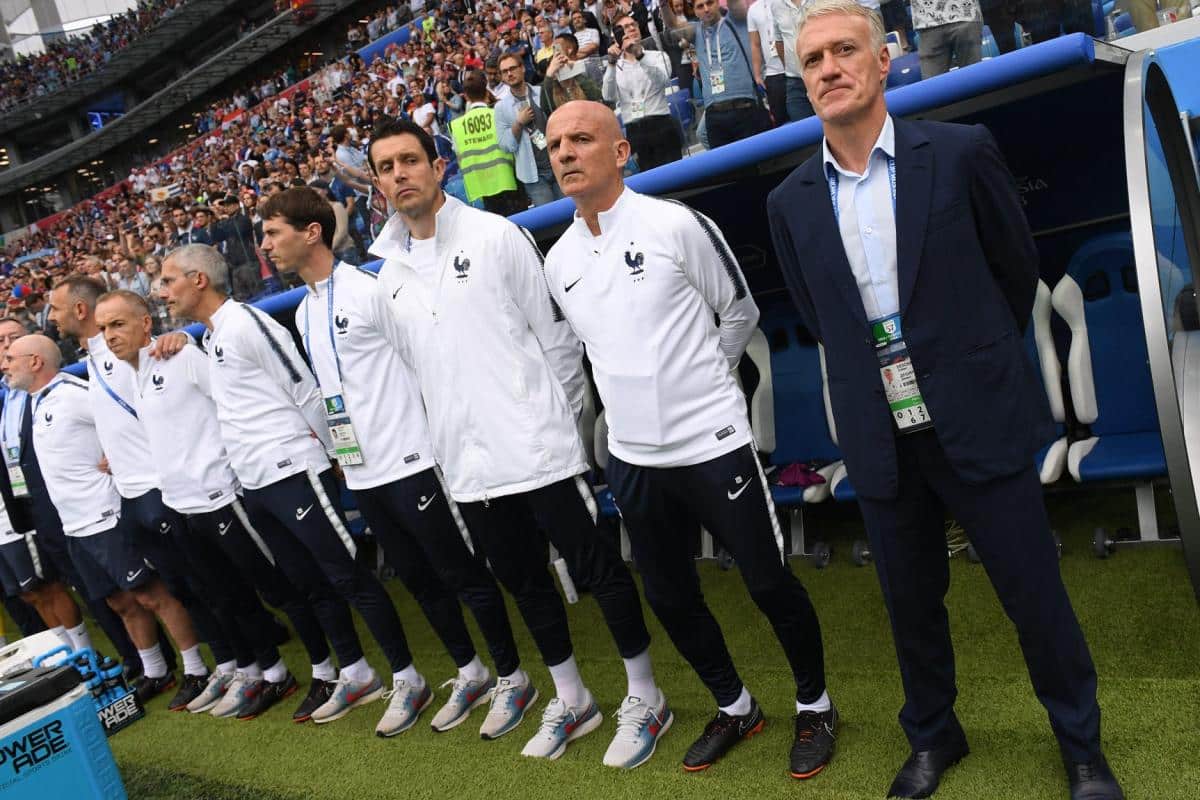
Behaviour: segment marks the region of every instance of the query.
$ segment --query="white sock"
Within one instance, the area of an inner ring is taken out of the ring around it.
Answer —
[[[806,703],[796,702],[796,708],[797,712],[808,711],[823,713],[829,711],[832,706],[830,698],[827,691],[824,691],[820,697],[811,703]]]
[[[226,675],[231,675],[238,671],[236,661],[221,662],[216,667],[216,672]]]
[[[369,682],[374,674],[374,671],[364,657],[360,657],[360,659],[350,665],[346,665],[341,668],[341,675],[356,682]]]
[[[263,672],[260,666],[256,663],[252,662],[252,663],[240,669],[239,671],[252,680],[259,680],[263,678]]]
[[[577,708],[588,703],[590,695],[583,682],[574,657],[570,656],[564,661],[548,668],[555,686],[558,698],[562,699],[570,708]]]
[[[268,682],[275,683],[280,683],[285,680],[288,674],[288,670],[286,665],[281,658],[275,664],[263,670],[263,676]]]
[[[73,644],[73,648],[77,651],[85,649],[94,649],[85,623],[81,622],[78,626],[68,629],[67,632]]]
[[[623,659],[627,675],[627,696],[636,697],[652,705],[658,701],[659,693],[654,678],[652,664],[648,648],[633,658]]]
[[[735,702],[728,706],[720,706],[719,710],[733,716],[743,716],[749,713],[752,707],[752,697],[744,685],[741,693]]]
[[[197,676],[202,677],[208,675],[208,669],[201,654],[199,643],[190,648],[180,651],[184,666],[184,675]]]
[[[521,685],[527,684],[529,679],[526,673],[518,667],[514,672],[508,675],[499,676],[499,681],[507,681],[514,684]]]
[[[60,625],[52,628],[52,632],[59,637],[62,643],[74,650],[78,649],[65,627]]]
[[[312,665],[311,675],[314,680],[320,680],[328,682],[336,681],[337,673],[329,657],[328,657],[320,663]]]
[[[396,682],[402,681],[418,689],[424,687],[426,681],[415,667],[415,664],[411,664],[399,671],[393,673],[393,681]]]
[[[161,650],[160,645],[156,643],[150,648],[143,650],[139,648],[138,652],[142,664],[144,677],[153,679],[164,677],[167,673],[167,666]]]
[[[489,676],[489,672],[486,667],[477,655],[469,662],[458,669],[458,677],[471,681],[486,681]]]

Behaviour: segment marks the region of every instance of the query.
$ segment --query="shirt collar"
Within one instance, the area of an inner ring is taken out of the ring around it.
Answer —
[[[598,212],[597,216],[602,237],[615,227],[623,206],[634,192],[625,186],[614,204],[607,210]],[[593,236],[578,210],[575,210],[573,223],[580,228],[581,232],[585,234],[587,238],[598,238]]]
[[[219,324],[221,319],[230,313],[229,309],[233,307],[237,303],[227,298],[213,313],[210,318],[213,332]]]
[[[882,152],[886,157],[895,159],[895,138],[894,125],[891,115],[887,113],[883,126],[868,158],[867,167],[861,176],[846,169],[839,164],[829,148],[827,139],[822,139],[822,148],[824,169],[827,179],[835,171],[847,177],[858,178],[863,177],[869,172],[871,162],[876,154]]]

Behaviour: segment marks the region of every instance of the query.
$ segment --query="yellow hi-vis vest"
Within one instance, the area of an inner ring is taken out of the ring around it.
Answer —
[[[472,202],[480,198],[489,197],[517,188],[513,156],[501,149],[496,129],[493,109],[483,105],[473,108],[451,122],[451,132],[467,197]]]

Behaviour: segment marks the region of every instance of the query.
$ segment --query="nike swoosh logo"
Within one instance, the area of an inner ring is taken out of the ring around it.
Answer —
[[[224,535],[231,526],[231,523],[218,523],[218,529],[219,535]]]
[[[31,578],[29,578],[22,581],[19,581],[19,584],[22,588],[31,583],[35,579]]]
[[[346,698],[348,703],[352,704],[363,697],[371,691],[373,687],[369,685],[356,692],[347,692]]]
[[[435,496],[429,496],[431,497],[421,499],[418,504],[418,511],[424,511],[431,505],[435,498]]]
[[[564,286],[564,292],[569,292],[582,278],[580,277],[570,284]]]
[[[393,291],[392,295],[392,299],[395,300],[399,293],[403,288],[404,284],[401,284],[398,288]]]
[[[727,494],[729,500],[736,500],[751,485],[750,481],[746,481],[736,492],[728,491]]]
[[[306,517],[313,507],[311,504],[310,506],[303,510],[299,509],[296,510],[296,520],[298,521],[302,520]]]
[[[144,567],[135,572],[131,572],[127,573],[126,578],[127,582],[131,582],[137,579],[137,577],[144,571]]]

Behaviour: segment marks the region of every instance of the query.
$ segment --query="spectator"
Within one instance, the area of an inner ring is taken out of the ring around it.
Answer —
[[[749,7],[747,22],[755,82],[762,88],[766,95],[775,126],[785,124],[789,119],[786,102],[787,96],[787,78],[783,60],[776,45],[775,22],[771,7],[772,0],[758,0]]]
[[[788,121],[798,121],[813,115],[813,109],[806,92],[802,71],[796,49],[797,30],[804,6],[803,0],[766,0],[769,4],[769,14],[773,22],[773,46],[777,57],[782,60],[785,78],[785,101],[786,117]]]
[[[696,0],[693,6],[700,20],[695,24],[677,18],[669,5],[662,6],[666,25],[674,32],[681,32],[689,43],[695,43],[704,100],[705,122],[709,146],[714,148],[753,135],[769,128],[767,113],[759,101],[749,58],[749,38],[745,21],[733,15],[724,15],[717,0]]]
[[[114,288],[135,292],[144,298],[150,294],[150,279],[145,273],[139,270],[137,262],[133,258],[126,257],[119,260],[119,269]]]
[[[948,3],[943,0],[912,0],[911,8],[914,29],[918,32],[918,48],[922,78],[925,79],[946,73],[953,64],[961,67],[980,62],[982,54],[982,13],[978,0],[963,0],[959,2]]]
[[[669,62],[663,53],[655,51],[647,53],[641,43],[639,26],[631,15],[620,15],[614,22],[615,43],[608,50],[608,61],[603,80],[603,96],[605,101],[615,104],[625,128],[625,133],[639,169],[643,171],[679,159],[682,147],[678,124],[671,115],[665,91],[670,84]]]
[[[546,148],[545,126],[548,118],[541,106],[541,88],[525,83],[523,65],[517,57],[509,55],[501,58],[499,64],[503,77],[510,90],[509,94],[495,105],[495,121],[501,149],[515,156],[515,174],[533,205],[538,206],[563,197],[554,177]]]
[[[585,62],[578,57],[579,47],[574,35],[567,33],[554,38],[557,51],[548,66],[544,82],[541,88],[541,107],[547,117],[561,105],[572,100],[601,100],[601,89],[587,73]]]

